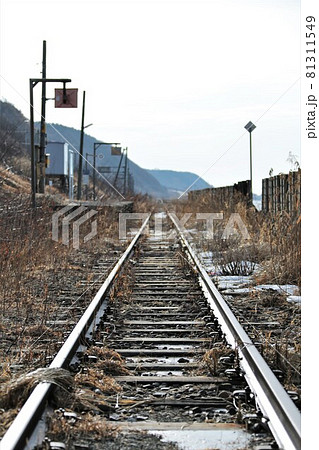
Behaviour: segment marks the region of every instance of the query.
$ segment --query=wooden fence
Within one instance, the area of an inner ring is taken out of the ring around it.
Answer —
[[[231,186],[220,187],[214,188],[206,188],[206,189],[190,191],[188,194],[188,199],[191,201],[198,201],[199,199],[204,197],[211,200],[213,202],[228,203],[229,205],[233,205],[239,201],[243,201],[249,203],[250,189],[250,180],[246,180],[237,183]]]
[[[262,211],[268,213],[276,213],[281,211],[285,211],[289,213],[295,213],[300,214],[301,210],[301,168],[297,171],[293,171],[288,174],[281,174],[268,178],[262,180]]]
[[[301,214],[301,168],[297,171],[293,171],[288,174],[281,174],[268,178],[262,180],[262,211],[266,213],[276,213],[281,211],[285,211],[292,214]],[[250,180],[246,180],[237,183],[231,186],[204,189],[192,191],[187,194],[190,201],[197,201],[201,198],[205,198],[211,202],[228,203],[231,207],[238,202],[243,201],[249,204],[250,192]]]

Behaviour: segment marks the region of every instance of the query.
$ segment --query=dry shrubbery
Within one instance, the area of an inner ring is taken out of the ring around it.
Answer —
[[[26,275],[35,270],[41,270],[45,268],[55,268],[57,264],[65,260],[67,252],[67,247],[57,245],[57,243],[51,240],[51,224],[52,210],[49,205],[39,208],[35,216],[30,208],[30,203],[28,198],[23,197],[13,207],[10,201],[5,205],[2,204],[2,212],[0,218],[0,231],[1,239],[0,244],[1,250],[0,255],[0,272],[1,288],[0,295],[2,300],[0,306],[3,311],[11,304],[8,301],[8,297],[12,291],[17,302],[17,292],[25,280]]]
[[[40,208],[35,217],[30,208],[29,197],[21,195],[20,197],[2,199],[0,218],[0,316],[2,326],[0,332],[0,337],[5,349],[2,355],[11,355],[11,361],[36,363],[37,358],[30,346],[30,341],[39,340],[40,344],[55,335],[59,340],[60,334],[47,328],[46,323],[55,306],[48,303],[48,285],[47,274],[50,270],[53,274],[67,265],[67,249],[51,240],[51,214],[50,205]],[[40,358],[45,359],[46,355],[42,348],[43,353]]]
[[[33,369],[47,364],[46,358],[55,353],[58,348],[52,341],[57,344],[63,340],[64,329],[56,329],[46,325],[49,321],[58,320],[63,304],[59,298],[59,290],[81,288],[81,281],[92,282],[92,265],[103,258],[107,260],[118,257],[127,246],[127,242],[120,242],[118,238],[118,222],[119,212],[115,208],[97,207],[98,213],[94,217],[97,222],[98,235],[84,244],[82,237],[91,231],[91,223],[86,223],[81,226],[80,250],[73,249],[71,241],[68,247],[52,240],[52,214],[57,211],[56,199],[50,195],[37,199],[38,206],[35,215],[30,205],[30,196],[26,193],[12,193],[0,190],[0,337],[2,344],[0,365],[7,363],[19,365],[23,364]],[[142,209],[149,210],[146,197],[138,197],[137,206]],[[75,321],[70,308],[69,320]],[[83,308],[84,301],[89,301],[89,294],[87,300],[83,300],[83,304],[74,306]]]
[[[81,226],[80,249],[73,249],[71,241],[69,247],[61,244],[61,223],[59,229],[60,242],[52,241],[52,214],[58,211],[60,205],[69,203],[60,195],[37,196],[37,206],[36,213],[31,209],[29,189],[22,190],[23,179],[0,168],[0,343],[0,377],[6,379],[25,371],[47,366],[74,325],[75,315],[86,308],[96,288],[95,282],[100,280],[103,275],[96,276],[91,267],[99,261],[110,263],[110,268],[127,246],[127,242],[120,241],[118,232],[119,210],[110,207],[96,206],[98,212],[93,219],[97,221],[97,235],[86,243],[82,238],[92,230],[90,220]],[[101,359],[98,364],[104,364],[105,371],[124,373],[121,363],[113,358]],[[133,200],[135,210],[140,212],[152,210],[147,197],[138,196]],[[60,327],[51,325],[60,320],[71,323]],[[70,299],[65,301],[62,297],[75,295],[69,308]],[[1,181],[8,178],[5,187]],[[11,367],[12,372],[6,368]]]
[[[292,284],[301,285],[301,222],[300,217],[291,216],[284,212],[273,216],[265,217],[263,226],[260,233],[260,241],[265,242],[268,246],[268,252],[267,257],[263,260],[262,269],[257,276],[260,283],[271,282],[281,284]]]
[[[246,275],[252,273],[257,264],[262,268],[256,271],[257,283],[294,284],[301,286],[301,229],[300,216],[290,215],[285,212],[275,214],[265,214],[252,207],[248,207],[246,203],[241,201],[235,202],[231,205],[224,202],[214,202],[208,197],[201,197],[195,202],[173,202],[174,208],[179,219],[187,212],[192,212],[192,217],[186,222],[186,228],[204,231],[206,227],[204,220],[196,220],[196,213],[223,213],[223,220],[214,220],[214,238],[209,240],[201,233],[193,234],[194,240],[200,249],[213,252],[213,259],[219,264],[219,272],[225,275]],[[245,239],[237,227],[237,232],[225,238],[224,232],[232,213],[237,213],[248,231],[249,239]]]

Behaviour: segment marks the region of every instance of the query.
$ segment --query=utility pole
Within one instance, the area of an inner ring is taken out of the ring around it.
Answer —
[[[94,143],[93,161],[93,199],[95,202],[96,198],[96,143]]]
[[[119,175],[121,166],[124,153],[124,149],[122,153],[121,151],[121,155],[118,167],[114,181],[114,187],[116,187],[117,180]]]
[[[46,83],[63,83],[63,104],[58,106],[56,101],[56,107],[77,107],[77,102],[73,100],[75,95],[77,101],[77,90],[73,88],[73,96],[72,101],[68,100],[66,85],[66,83],[71,82],[71,79],[61,78],[46,78],[46,41],[43,41],[42,75],[42,78],[29,78],[30,104],[30,129],[31,163],[31,189],[32,207],[36,208],[36,192],[45,193],[45,186],[46,142],[46,123],[45,119],[46,113],[46,101],[50,99],[46,99]],[[40,143],[39,150],[36,150],[35,141],[34,118],[34,100],[33,89],[38,83],[42,83],[41,110]]]
[[[41,111],[41,128],[40,135],[39,168],[40,172],[39,177],[39,184],[38,189],[39,193],[45,193],[45,159],[46,137],[46,125],[45,121],[46,111],[46,83],[42,81],[42,88]],[[43,48],[42,71],[42,80],[46,79],[46,41],[43,41]]]
[[[33,83],[32,79],[29,80],[30,100],[30,135],[31,157],[31,196],[32,208],[35,209],[36,205],[36,187],[37,183],[36,178],[36,159],[34,141],[34,107],[33,102],[34,104],[33,95]]]
[[[78,179],[77,200],[81,200],[82,180],[82,175],[83,155],[83,151],[84,131],[84,126],[85,106],[85,91],[83,91],[82,115],[81,131],[80,144],[79,160],[78,177]]]
[[[123,195],[125,196],[126,195],[127,183],[127,175],[128,163],[128,159],[127,152],[128,154],[128,149],[126,146],[125,153],[125,161],[124,178],[124,191]]]
[[[36,206],[36,196],[38,180],[37,168],[39,163],[38,160],[39,155],[37,154],[35,146],[34,120],[34,100],[33,89],[38,83],[42,83],[42,85],[48,82],[59,82],[63,83],[63,87],[67,83],[72,81],[69,79],[60,79],[38,78],[29,78],[30,100],[30,135],[31,157],[31,187],[32,203],[32,207],[35,208]],[[45,145],[44,145],[43,154],[43,174],[45,174]],[[44,138],[44,144],[45,144],[45,136]]]

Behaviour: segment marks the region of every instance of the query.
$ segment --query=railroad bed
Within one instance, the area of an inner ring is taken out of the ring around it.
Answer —
[[[97,294],[95,309],[90,312],[91,324],[76,333],[78,337],[68,346],[74,348],[57,364],[58,354],[52,364],[52,368],[69,366],[71,370],[84,376],[103,366],[107,354],[108,368],[104,367],[104,374],[110,373],[111,362],[115,363],[112,374],[115,385],[114,392],[109,392],[105,406],[92,411],[110,430],[116,425],[117,438],[112,432],[97,439],[81,434],[78,439],[65,442],[55,440],[37,427],[30,441],[39,443],[39,436],[46,437],[41,448],[49,449],[74,448],[92,449],[113,448],[175,448],[154,438],[153,443],[146,439],[148,447],[143,447],[142,441],[136,441],[136,432],[145,431],[163,435],[165,439],[183,443],[181,448],[258,449],[271,449],[284,442],[284,450],[299,448],[298,425],[299,412],[289,397],[263,361],[259,362],[253,344],[231,317],[225,318],[227,307],[212,305],[210,296],[214,295],[219,300],[216,289],[204,274],[181,232],[172,240],[150,236],[140,240],[142,228],[124,257],[121,275],[115,266],[114,275],[119,278],[114,289],[107,289],[113,281],[112,275]],[[54,411],[46,412],[46,416],[51,415],[51,421],[68,418],[75,422],[81,420],[81,413],[72,411],[54,404]],[[10,429],[4,439],[10,443]],[[21,439],[18,447],[9,446],[2,449],[21,448]],[[278,405],[278,396],[283,398],[283,405]],[[98,328],[93,330],[92,317]],[[96,392],[103,395],[99,387]],[[275,403],[268,407],[268,401]]]
[[[207,323],[212,321],[203,293],[193,277],[184,275],[178,256],[170,244],[152,242],[148,241],[135,268],[135,277],[133,290],[125,311],[115,324],[114,331],[107,341],[108,347],[114,350],[124,358],[125,365],[133,375],[115,377],[123,386],[122,398],[133,396],[148,403],[149,419],[168,421],[172,418],[182,420],[196,412],[192,410],[185,410],[186,406],[196,406],[198,411],[203,407],[211,406],[210,410],[200,414],[196,414],[197,420],[204,420],[214,414],[214,407],[219,411],[227,406],[227,400],[217,396],[217,392],[231,387],[228,377],[213,376],[198,371],[206,351],[220,346],[224,348],[221,333],[215,330],[213,325],[207,327]],[[107,319],[113,320],[113,310],[109,308]],[[116,420],[121,413],[124,419],[127,412],[119,409]],[[145,412],[145,405],[135,409],[139,413]],[[227,358],[235,359],[233,354]],[[173,415],[169,410],[175,410]]]

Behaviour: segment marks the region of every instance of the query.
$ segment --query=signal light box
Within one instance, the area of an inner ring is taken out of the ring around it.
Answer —
[[[111,146],[111,155],[117,156],[121,156],[121,147],[113,146]]]
[[[65,89],[61,88],[63,89],[55,89],[55,108],[77,108],[78,89]]]

